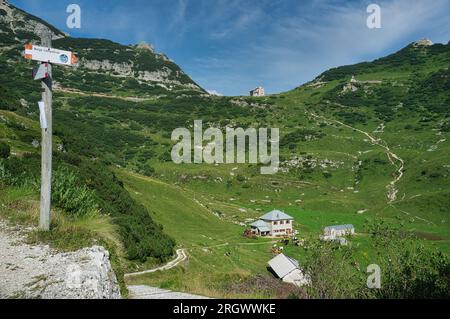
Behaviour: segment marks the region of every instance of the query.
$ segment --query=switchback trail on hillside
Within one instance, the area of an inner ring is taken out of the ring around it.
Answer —
[[[386,186],[387,190],[387,201],[388,205],[392,205],[397,199],[398,190],[396,186],[399,181],[403,178],[404,172],[404,167],[405,163],[403,159],[393,152],[390,148],[383,140],[375,138],[369,133],[351,126],[340,121],[333,119],[329,119],[310,112],[308,113],[315,118],[320,118],[327,121],[333,122],[365,135],[370,141],[374,145],[376,145],[384,149],[386,153],[391,164],[397,168],[394,179]]]
[[[398,182],[402,179],[404,175],[404,171],[405,163],[403,159],[392,151],[385,141],[375,138],[369,133],[351,126],[340,121],[334,119],[330,119],[323,116],[318,115],[311,112],[308,112],[311,116],[317,119],[319,118],[329,122],[333,122],[350,129],[360,133],[364,135],[369,139],[372,144],[380,147],[384,149],[386,153],[391,164],[397,168],[395,174],[395,178],[386,186],[387,190],[387,204],[393,208],[405,214],[406,215],[411,216],[411,213],[405,211],[400,209],[394,205],[397,199],[398,190],[396,186]],[[434,223],[419,216],[413,216],[416,218],[430,224]]]

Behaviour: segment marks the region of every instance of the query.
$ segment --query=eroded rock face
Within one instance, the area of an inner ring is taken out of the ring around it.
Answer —
[[[150,44],[149,44],[144,41],[140,42],[137,46],[138,49],[143,49],[148,50],[153,53],[155,53],[154,47]]]
[[[196,85],[191,83],[185,84],[171,78],[175,77],[176,78],[184,74],[180,73],[173,74],[174,72],[167,67],[163,67],[159,70],[151,72],[149,71],[139,71],[135,72],[135,66],[131,63],[114,63],[108,60],[91,60],[83,59],[78,67],[91,71],[105,72],[110,75],[122,78],[134,78],[142,82],[155,82],[160,84],[169,91],[172,85],[184,86],[189,89],[196,90],[201,89]]]
[[[65,80],[65,87],[78,89],[83,86],[84,77],[88,77],[90,91],[97,87],[92,83],[99,74],[109,84],[99,88],[98,93],[108,90],[113,86],[119,90],[128,91],[135,89],[139,92],[131,94],[136,95],[142,94],[147,96],[147,89],[150,95],[163,95],[165,90],[169,93],[189,91],[195,91],[196,94],[205,92],[172,61],[164,54],[155,52],[154,48],[149,44],[142,42],[140,44],[124,46],[110,41],[97,39],[79,39],[75,41],[66,34],[39,18],[31,15],[15,7],[4,0],[0,0],[0,34],[11,39],[10,45],[0,48],[4,50],[15,50],[26,43],[41,43],[40,37],[49,30],[52,32],[53,46],[73,51],[79,56],[79,63],[72,68],[61,69],[64,74],[78,80]],[[157,87],[165,89],[163,90],[153,90]],[[109,48],[105,53],[104,46]]]
[[[13,32],[20,31],[33,33],[40,37],[43,32],[48,32],[49,27],[42,22],[37,19],[33,18],[22,11],[18,10],[12,6],[6,1],[2,0],[0,3],[0,9],[4,14],[0,14],[0,19],[7,23]],[[54,29],[51,29],[53,41],[54,40],[62,38],[67,35]]]
[[[121,297],[116,277],[109,260],[109,253],[103,247],[97,246],[89,248],[85,248],[76,252],[67,254],[67,260],[61,265],[64,270],[65,266],[64,277],[64,284],[54,284],[41,295],[44,298],[55,298],[54,296],[71,299],[120,299]],[[74,262],[67,265],[68,261]]]
[[[133,65],[125,63],[112,63],[108,60],[99,61],[97,60],[91,60],[83,59],[82,64],[81,62],[82,67],[89,70],[98,71],[100,70],[105,71],[110,71],[115,72],[120,76],[125,77],[132,76],[133,74]]]
[[[109,260],[109,253],[103,247],[97,246],[82,249],[74,252],[64,253],[58,252],[46,245],[30,245],[25,243],[25,231],[18,229],[13,229],[0,221],[0,298],[67,299],[117,299],[121,298],[118,282]]]

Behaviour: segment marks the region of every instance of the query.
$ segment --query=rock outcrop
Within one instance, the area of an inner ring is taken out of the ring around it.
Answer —
[[[25,243],[25,232],[20,229],[10,227],[0,221],[0,298],[52,299],[117,299],[121,298],[118,282],[109,260],[109,253],[103,247],[97,246],[82,249],[74,252],[62,253],[55,250],[46,245],[32,245]]]
[[[432,46],[434,43],[430,40],[425,38],[415,42],[414,45],[415,47],[424,46]]]
[[[52,38],[55,40],[67,36],[66,34],[58,30],[42,20],[23,11],[18,9],[11,5],[5,0],[0,0],[0,20],[7,24],[10,28],[15,34],[33,34],[39,37],[43,32],[49,32],[46,30],[50,30],[52,34]]]
[[[15,7],[4,0],[0,0],[0,41],[5,43],[0,49],[12,54],[19,55],[25,43],[40,43],[42,34],[48,30],[52,31],[53,47],[74,51],[80,59],[76,67],[60,69],[63,74],[65,87],[84,91],[89,90],[95,92],[109,92],[113,88],[119,91],[128,92],[134,89],[133,96],[142,95],[162,95],[176,93],[183,93],[202,94],[206,92],[197,84],[175,63],[162,53],[157,53],[152,45],[142,42],[136,45],[123,45],[108,40],[73,38],[43,20]],[[101,78],[100,83],[95,82],[97,78]]]

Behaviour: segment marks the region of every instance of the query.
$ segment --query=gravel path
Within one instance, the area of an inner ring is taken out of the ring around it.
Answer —
[[[209,299],[206,297],[196,295],[172,291],[144,285],[129,285],[127,287],[129,291],[129,298],[132,299]],[[177,257],[163,266],[140,272],[125,274],[125,278],[126,277],[136,276],[151,273],[158,271],[162,271],[171,269],[177,266],[181,263],[187,259],[187,252],[183,249],[179,249],[176,251]]]
[[[139,285],[137,286],[128,286],[129,294],[129,299],[208,299],[207,297],[177,292],[170,291],[168,290],[151,287],[149,286]]]
[[[151,273],[158,271],[162,271],[171,269],[179,265],[179,264],[187,259],[187,254],[185,250],[183,249],[178,249],[176,252],[177,256],[175,259],[162,266],[148,270],[134,273],[131,273],[125,274],[125,277],[128,277],[141,275]]]

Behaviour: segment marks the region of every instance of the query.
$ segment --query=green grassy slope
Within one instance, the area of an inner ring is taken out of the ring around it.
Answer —
[[[188,263],[169,271],[129,279],[130,283],[145,283],[175,290],[180,290],[217,297],[245,297],[238,292],[234,291],[227,292],[227,281],[241,280],[251,275],[266,273],[265,263],[271,256],[270,249],[273,241],[265,239],[244,239],[241,235],[244,228],[218,216],[197,199],[193,192],[155,179],[141,176],[120,170],[119,175],[134,198],[144,204],[152,213],[152,217],[158,222],[165,225],[165,231],[176,240],[180,248],[186,249],[189,257]],[[255,292],[255,297],[262,296]]]
[[[449,180],[448,105],[446,101],[449,92],[448,77],[449,46],[417,47],[411,45],[393,56],[357,67],[336,75],[318,86],[306,85],[288,93],[257,99],[240,98],[241,112],[235,122],[249,125],[253,123],[263,126],[280,127],[282,132],[282,157],[285,162],[299,156],[301,164],[273,176],[260,176],[256,167],[247,165],[225,165],[217,166],[187,165],[179,166],[154,159],[149,161],[156,171],[154,176],[193,192],[195,197],[229,222],[243,222],[273,208],[282,209],[295,217],[300,236],[307,238],[318,236],[324,227],[331,224],[354,223],[359,234],[351,240],[359,263],[366,266],[378,259],[372,252],[370,239],[366,234],[366,223],[375,220],[386,220],[424,239],[426,245],[449,253]],[[185,274],[181,269],[164,274],[150,275],[140,281],[169,287],[201,292],[201,288],[190,285],[191,268],[187,265]],[[404,162],[403,177],[394,185],[398,191],[395,200],[389,200],[387,187],[399,174],[400,161],[388,157],[386,147]],[[343,93],[343,89],[355,72],[359,91]],[[286,253],[303,260],[303,250],[293,246],[287,246]],[[259,117],[250,114],[256,109],[255,105],[263,107],[266,111]],[[164,223],[179,230],[183,227],[172,220]],[[267,251],[260,251],[261,265],[267,257]],[[186,116],[186,123],[195,119],[195,115]],[[365,132],[374,138],[377,143],[372,143]],[[365,83],[361,81],[383,81],[380,83]],[[410,63],[419,56],[419,64]],[[207,111],[203,115],[208,118],[211,114]],[[255,104],[247,106],[243,101]],[[194,260],[197,252],[191,252]]]

